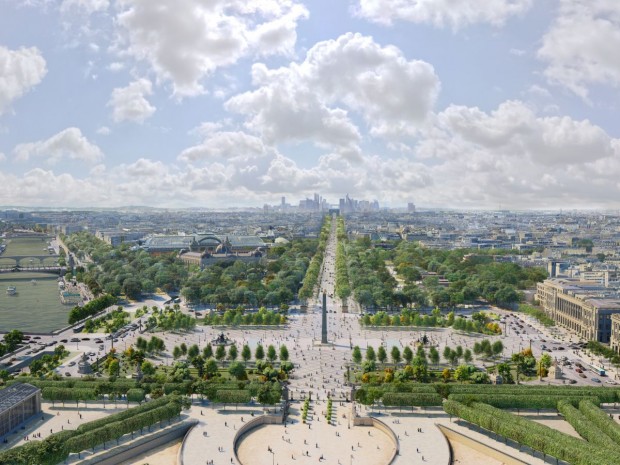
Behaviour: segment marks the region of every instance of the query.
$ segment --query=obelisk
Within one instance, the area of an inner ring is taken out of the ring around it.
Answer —
[[[322,325],[321,342],[322,344],[326,344],[328,343],[327,338],[327,319],[326,298],[326,291],[323,291],[322,313]]]

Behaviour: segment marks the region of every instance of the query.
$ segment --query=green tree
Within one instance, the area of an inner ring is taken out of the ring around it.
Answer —
[[[401,353],[398,347],[397,346],[393,346],[391,350],[391,358],[394,364],[396,364],[400,363],[401,359]]]
[[[269,345],[267,351],[267,359],[272,363],[276,360],[277,356],[277,353],[275,348],[273,345]]]
[[[372,346],[368,346],[368,347],[366,350],[366,352],[365,357],[367,361],[375,362],[377,357],[373,347]]]
[[[460,382],[469,380],[471,373],[470,366],[466,365],[460,365],[455,369],[454,373],[454,377],[457,381],[461,381]]]
[[[258,344],[255,350],[255,355],[254,353],[255,360],[259,361],[264,359],[265,355],[265,352],[263,346],[260,344]]]
[[[380,345],[377,350],[377,359],[379,362],[379,363],[383,364],[386,362],[387,358],[387,353],[385,349],[382,345]]]
[[[233,344],[229,347],[228,354],[228,359],[234,362],[237,358],[238,356],[238,352],[237,348],[235,344]]]
[[[206,359],[213,357],[213,350],[211,345],[209,344],[207,344],[203,349],[203,357]]]
[[[362,360],[362,354],[359,346],[356,345],[353,349],[352,354],[352,359],[356,364],[360,364]]]
[[[173,350],[173,357],[175,360],[180,358],[182,355],[182,351],[180,347],[179,346],[175,346]]]
[[[200,351],[198,345],[194,344],[193,345],[189,347],[187,354],[189,359],[193,359],[195,357],[199,355]]]
[[[215,356],[216,360],[219,362],[221,362],[226,356],[226,349],[224,345],[218,345],[216,349]]]
[[[289,360],[289,352],[286,346],[287,345],[282,344],[280,347],[279,354],[279,358],[281,362],[285,362]]]
[[[403,348],[402,356],[405,361],[408,365],[410,365],[413,358],[413,352],[409,346],[405,346],[404,350]]]
[[[245,364],[251,359],[251,350],[249,346],[250,345],[245,344],[242,349],[241,354],[241,356]]]
[[[204,367],[205,375],[209,378],[210,378],[216,375],[218,371],[218,365],[216,361],[212,358],[209,358],[206,362]]]
[[[146,376],[152,376],[155,374],[156,370],[154,365],[149,361],[143,361],[141,365],[141,369],[142,373]]]
[[[436,348],[435,347],[431,347],[429,351],[429,356],[430,360],[433,365],[438,365],[440,361],[440,355]]]
[[[120,373],[120,363],[118,359],[115,358],[109,363],[108,368],[108,372],[109,376],[118,376]]]
[[[242,363],[238,362],[233,362],[230,366],[228,370],[230,374],[236,378],[238,380],[243,380],[247,379],[247,375],[246,372],[245,367]]]
[[[504,348],[502,341],[498,340],[492,344],[492,351],[494,356],[498,356],[503,352]]]
[[[471,350],[469,349],[465,349],[463,353],[463,358],[466,364],[469,364],[472,360],[473,359]]]

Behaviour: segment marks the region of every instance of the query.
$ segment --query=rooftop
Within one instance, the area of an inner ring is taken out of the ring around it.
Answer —
[[[39,391],[39,388],[25,383],[16,383],[4,389],[0,390],[0,414]]]

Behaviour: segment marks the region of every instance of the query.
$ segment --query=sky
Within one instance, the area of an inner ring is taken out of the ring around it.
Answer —
[[[410,201],[423,208],[497,209],[620,208],[620,0],[0,0],[0,205],[74,208],[130,206],[222,208],[278,204],[283,195],[291,205],[317,192],[334,204],[346,194],[356,199],[378,200],[382,206],[403,207]]]

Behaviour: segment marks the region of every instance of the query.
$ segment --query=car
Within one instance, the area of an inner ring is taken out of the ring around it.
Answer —
[[[570,379],[569,382],[569,384],[576,384],[577,381],[573,379]]]
[[[558,350],[565,350],[565,348],[561,346],[556,349]]]
[[[76,362],[74,361],[72,361],[68,363],[68,367],[69,366],[71,367],[76,365]]]
[[[37,340],[42,338],[39,336],[34,336],[33,339],[37,339]]]
[[[601,380],[599,378],[593,377],[591,379],[592,381],[597,383],[601,383]]]
[[[587,376],[583,373],[579,373],[579,376],[582,378],[587,378]]]
[[[65,376],[70,377],[71,377],[71,373],[69,372],[65,372]]]
[[[103,343],[103,340],[99,339],[97,339],[93,342],[98,343]]]
[[[97,355],[93,352],[90,352],[88,355],[91,357],[95,357]]]
[[[69,341],[67,339],[63,339],[59,342],[63,343],[67,343]]]
[[[540,341],[544,343],[545,342],[547,341],[544,339],[540,339]]]
[[[617,385],[618,383],[616,381],[609,379],[604,382],[611,385]]]
[[[581,368],[577,368],[574,370],[578,373],[583,373],[583,370]]]
[[[86,337],[82,338],[82,341],[90,341],[90,338]]]
[[[78,338],[73,337],[75,338],[71,338],[70,342],[80,342],[80,339]]]

